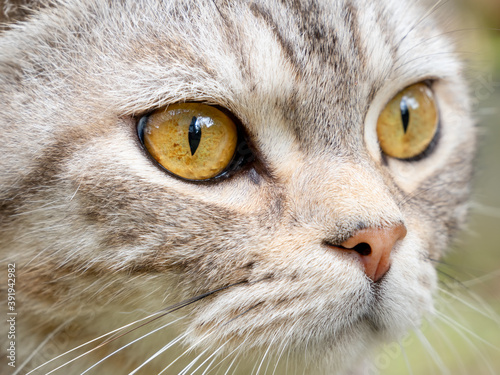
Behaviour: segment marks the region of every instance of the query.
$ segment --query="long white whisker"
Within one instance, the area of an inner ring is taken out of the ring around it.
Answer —
[[[439,333],[441,337],[445,342],[452,352],[452,353],[459,364],[462,371],[466,369],[465,365],[462,360],[455,347],[451,342],[443,331],[439,326],[439,325],[429,320],[428,321],[429,323],[435,331]]]
[[[421,331],[415,331],[416,334],[419,339],[423,345],[427,350],[433,360],[438,367],[440,371],[441,374],[450,374],[448,370],[441,359],[425,336]]]
[[[227,343],[227,342],[223,344],[219,346],[220,347],[216,350],[209,356],[192,372],[193,374],[197,372],[201,367],[213,357],[217,355],[218,352],[223,349],[223,348]],[[217,357],[213,358],[215,359]]]
[[[281,345],[282,347],[280,351],[275,365],[274,368],[272,375],[275,375],[277,369],[280,361],[282,357],[285,350],[286,350],[287,346],[285,341],[283,341]]]
[[[206,352],[210,350],[210,348],[207,348],[204,350],[189,363],[178,375],[184,375],[188,372],[190,368],[194,366],[194,365]]]
[[[246,341],[245,339],[243,342],[242,342],[234,349],[229,353],[221,360],[214,366],[217,367],[224,361],[239,349]],[[236,358],[236,355],[235,358],[234,357],[233,361],[233,363]]]
[[[434,12],[441,4],[443,0],[438,0],[421,18],[417,21],[403,37],[397,44],[398,48],[401,44],[407,37],[420,23]]]
[[[297,321],[290,327],[288,337],[292,337],[296,326],[299,324],[299,320],[295,320]],[[287,362],[286,367],[288,370],[288,365],[290,357],[290,353],[291,354],[293,355],[292,351],[289,348],[287,355]],[[296,373],[296,370],[297,366],[295,366],[295,370],[294,373]],[[290,342],[292,342],[293,344],[293,342],[290,338]],[[292,363],[294,361],[293,357],[292,359]]]
[[[185,317],[181,317],[169,323],[168,323],[153,330],[134,340],[119,348],[103,358],[98,361],[81,373],[81,375],[83,375],[107,359],[119,352],[135,343],[152,334],[171,325],[184,318]],[[52,371],[54,371],[58,369],[58,368],[54,370]],[[49,372],[47,375],[50,374]],[[62,367],[64,366],[59,366]]]
[[[235,317],[229,320],[222,325],[222,326],[226,326],[226,325],[243,316],[261,304],[262,303],[259,303],[249,308]],[[206,362],[213,356],[221,350],[227,343],[227,341],[222,345],[212,354],[196,369],[192,372],[194,373]],[[246,338],[245,340],[222,360],[216,365],[216,367],[224,360],[246,342]],[[205,373],[210,368],[208,368],[203,372]],[[213,333],[208,333],[211,334]]]
[[[489,304],[482,298],[476,293],[475,293],[468,291],[468,296],[478,303],[483,310],[488,312],[490,316],[495,317],[494,321],[498,323],[500,326],[500,317],[490,304]]]
[[[413,375],[409,361],[405,350],[403,346],[399,340],[398,343],[400,347],[406,365],[409,375]]]
[[[436,311],[436,315],[440,317],[444,322],[451,326],[459,329],[467,333],[471,336],[475,338],[479,341],[483,343],[493,349],[500,352],[500,348],[497,347],[481,337],[469,329],[465,327],[459,323],[455,321],[454,321],[444,314],[438,311]]]
[[[482,214],[488,216],[500,219],[500,209],[495,207],[489,207],[478,202],[472,202],[471,207],[474,211]]]
[[[263,364],[271,348],[273,343],[276,338],[276,335],[275,335],[269,344],[267,349],[263,357],[258,369],[257,370],[257,375],[258,375]],[[267,372],[267,366],[265,372],[266,374]],[[269,363],[268,364],[269,366]]]
[[[170,367],[186,354],[193,349],[211,335],[215,332],[215,329],[211,329],[213,330],[207,333],[195,343],[193,344],[181,354],[174,360],[170,362],[170,364],[161,371],[158,375],[165,373]],[[203,354],[206,350],[202,353]]]
[[[500,324],[500,320],[498,316],[495,315],[491,316],[490,313],[487,313],[481,310],[469,303],[465,300],[454,294],[447,291],[443,288],[438,287],[439,291],[456,300],[464,305],[468,307],[472,310],[484,316],[485,317],[490,319],[494,321],[495,323]]]
[[[500,278],[500,270],[496,270],[491,272],[490,272],[479,277],[469,280],[463,282],[464,286],[470,287],[474,286],[478,284],[482,284],[492,279]]]
[[[444,315],[440,313],[442,321],[448,325],[455,330],[474,351],[482,360],[487,367],[491,375],[495,375],[496,373],[492,368],[489,362],[485,356],[482,353],[474,344],[462,331],[452,324],[443,319]]]
[[[178,337],[171,341],[166,345],[156,352],[145,361],[139,366],[131,372],[130,371],[129,375],[133,375],[147,364],[170,348],[171,347],[186,337],[186,335],[179,335]]]
[[[229,372],[234,363],[238,357],[236,356],[235,356],[229,365],[229,366],[224,374],[225,375],[227,375]]]
[[[288,350],[287,355],[286,364],[285,368],[286,370],[284,371],[288,372],[289,365],[289,361],[291,352],[291,350]]]
[[[228,369],[225,373],[224,375],[227,375],[228,374],[230,369],[238,357],[236,356],[231,363],[229,368]],[[233,371],[233,375],[235,373],[238,367],[240,362],[241,362],[241,358],[240,357]]]
[[[205,375],[212,371],[211,369],[213,364],[217,358],[218,357],[213,355],[216,353],[212,354],[213,358],[207,366],[207,368],[203,371],[202,375]],[[214,369],[218,366],[216,364],[216,366],[212,368]]]
[[[435,57],[436,56],[448,55],[453,56],[459,54],[468,54],[472,55],[473,53],[474,52],[456,51],[447,51],[443,52],[439,52],[423,55],[418,56],[399,65],[393,68],[393,72],[395,72],[403,67],[416,61],[420,59],[431,58]],[[399,77],[402,75],[398,76]]]
[[[137,323],[141,322],[161,313],[162,312],[157,312],[150,315],[127,324],[123,326],[102,335],[98,337],[88,341],[74,348],[63,353],[40,365],[29,372],[25,375],[29,375],[37,370],[62,357],[84,347],[92,343],[102,339],[113,334],[136,324]],[[79,356],[80,357],[98,349],[101,345],[96,347]]]
[[[399,61],[406,56],[409,52],[418,47],[422,45],[425,45],[431,41],[432,39],[441,38],[446,35],[461,32],[465,32],[476,31],[479,29],[477,28],[460,28],[462,29],[458,29],[440,33],[427,38],[424,40],[413,45],[409,48],[407,49],[401,54],[396,58],[395,63]],[[500,213],[499,216],[497,217],[500,217]]]
[[[17,375],[31,360],[54,336],[62,330],[62,328],[68,324],[68,322],[65,322],[59,326],[46,337],[37,347],[26,359],[16,370],[12,375]]]
[[[254,366],[253,366],[251,374],[254,375],[258,362],[257,360],[254,364]]]
[[[278,357],[276,365],[272,375],[274,375],[277,368],[284,352],[287,348],[288,342],[284,339],[281,344],[282,348]],[[290,334],[294,332],[295,328],[299,321],[295,321],[290,327],[288,331],[288,334],[284,336],[286,338],[290,336]],[[284,371],[288,372],[288,366],[290,354],[290,350],[289,349],[287,353],[286,366],[285,365],[286,370]]]

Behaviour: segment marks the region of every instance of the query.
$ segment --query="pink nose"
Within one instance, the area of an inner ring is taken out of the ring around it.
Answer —
[[[351,237],[345,241],[337,248],[346,251],[350,251],[358,256],[363,265],[365,274],[375,282],[379,280],[386,274],[390,267],[390,255],[397,241],[401,240],[406,236],[407,230],[403,224],[387,228],[370,228],[361,230],[357,232]]]

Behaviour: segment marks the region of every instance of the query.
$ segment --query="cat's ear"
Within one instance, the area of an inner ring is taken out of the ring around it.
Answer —
[[[0,0],[0,31],[4,30],[9,28],[9,24],[20,21],[24,20],[37,10],[47,5],[48,1],[32,0]]]

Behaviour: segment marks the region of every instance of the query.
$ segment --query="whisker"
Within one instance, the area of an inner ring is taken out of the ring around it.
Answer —
[[[472,202],[471,207],[475,212],[488,216],[495,218],[500,219],[500,209],[496,207],[491,207],[485,206],[485,205],[478,202]]]
[[[195,343],[193,344],[181,354],[174,360],[169,363],[158,375],[160,375],[164,373],[175,363],[186,354],[192,350],[198,345],[210,336],[215,333],[215,328],[214,328],[209,332],[207,333]],[[203,354],[209,349],[207,348],[201,353]],[[191,367],[195,364],[192,362],[193,363],[189,365],[188,364],[189,368]],[[199,356],[195,359],[197,360]]]
[[[216,357],[214,357],[221,349],[222,350],[227,343],[226,341],[225,343],[221,345],[208,357],[192,372],[192,374],[196,373],[201,367],[213,357],[215,358],[214,359],[214,361]],[[180,373],[179,375],[181,375]]]
[[[133,375],[147,364],[170,348],[171,347],[186,337],[186,335],[179,335],[178,337],[171,341],[166,345],[156,352],[145,361],[139,366],[131,372],[130,371],[129,375]]]
[[[412,192],[408,194],[404,195],[403,199],[396,203],[401,206],[405,205],[407,203],[413,199],[418,197],[420,195],[433,190],[436,189],[440,188],[447,185],[451,183],[455,183],[459,184],[466,183],[469,181],[467,180],[455,180],[451,181],[445,181],[438,183],[434,184],[431,186],[423,188],[419,188]]]
[[[225,323],[221,326],[225,326],[230,323],[244,315],[251,311],[263,303],[264,302],[259,302],[236,316]],[[216,367],[220,364],[227,358],[231,355],[237,350],[244,344],[246,340],[241,343],[232,351],[227,355],[220,361],[218,363],[215,367]]]
[[[422,344],[427,350],[433,360],[438,367],[442,375],[443,374],[450,374],[448,370],[441,359],[423,333],[419,330],[415,331],[417,336],[418,337]]]
[[[397,48],[399,48],[403,42],[414,29],[419,25],[428,17],[434,12],[449,1],[450,0],[447,0],[443,2],[442,0],[437,0],[439,1],[435,3],[410,29],[401,39],[396,45]]]
[[[107,359],[119,352],[135,343],[152,334],[171,325],[184,318],[186,317],[182,317],[175,320],[155,329],[132,341],[123,346],[101,359],[97,362],[88,368],[83,372],[80,374],[82,375],[86,373]],[[52,372],[58,369],[58,368],[52,371]],[[47,375],[51,373],[50,371]]]
[[[451,319],[445,314],[442,313],[438,311],[435,311],[436,315],[438,316],[446,323],[451,327],[455,328],[457,331],[461,330],[464,332],[468,333],[468,334],[489,347],[497,351],[500,351],[500,348],[497,347],[481,337],[469,329],[465,327],[459,323]]]
[[[468,292],[468,296],[471,298],[480,305],[481,308],[488,312],[490,316],[495,317],[494,321],[500,321],[500,317],[493,307],[480,297],[477,293],[473,293],[468,290],[465,290]]]
[[[452,34],[460,32],[481,31],[497,31],[500,29],[490,28],[480,28],[476,27],[472,28],[465,28],[453,30],[448,31],[437,34],[425,39],[420,42],[413,45],[409,48],[407,49],[400,55],[395,59],[395,63],[399,61],[403,58],[411,51],[417,47],[426,44],[433,39],[440,38],[446,35]]]
[[[212,366],[217,358],[217,356],[214,356],[203,372],[202,375],[206,375],[208,370],[209,371],[212,367]]]
[[[257,375],[260,373],[260,370],[271,348],[273,343],[276,338],[276,334],[269,344],[267,349],[266,352],[265,352],[261,362],[260,363],[259,368],[257,370]],[[267,366],[265,372],[266,374],[267,372]]]
[[[101,344],[102,346],[140,328],[157,320],[171,313],[205,298],[216,293],[241,284],[248,283],[244,280],[239,282],[228,285],[199,295],[177,303],[159,311],[160,315],[132,329],[110,339]]]
[[[439,288],[442,292],[460,302],[464,305],[495,322],[500,326],[500,315],[485,301],[478,294],[473,292],[470,288],[475,285],[484,282],[488,280],[497,278],[500,273],[500,270],[498,270],[479,278],[475,278],[470,280],[461,282],[462,281],[457,280],[441,270],[437,269],[438,272],[455,281],[453,285],[449,285],[441,279],[440,281],[449,291],[442,288]],[[473,304],[451,292],[457,290],[457,286],[461,286],[460,292],[461,292],[475,303],[479,305],[479,307],[474,306]]]
[[[188,372],[190,368],[194,366],[194,365],[206,352],[210,350],[210,348],[206,348],[205,350],[201,352],[198,356],[189,363],[178,375],[184,375]]]
[[[433,57],[438,56],[448,55],[452,56],[460,54],[461,55],[469,55],[473,56],[477,55],[473,52],[465,51],[447,51],[443,52],[438,52],[424,55],[418,56],[410,60],[408,60],[401,64],[393,68],[393,72],[395,72],[403,67],[416,61],[421,59]]]
[[[224,361],[228,358],[240,348],[246,341],[246,340],[242,342],[234,349],[221,360],[215,365],[215,369],[217,367]],[[235,358],[234,357],[233,361],[233,363],[236,358],[236,355]]]
[[[456,278],[452,276],[448,273],[439,268],[436,268],[436,272],[445,276],[453,281],[456,285],[460,285],[461,286],[465,289],[468,289],[461,281]]]
[[[452,268],[456,268],[457,269],[462,268],[462,266],[455,265],[442,260],[443,259],[436,259],[429,257],[427,257],[427,261],[428,260],[434,263]]]
[[[104,338],[139,322],[147,319],[159,313],[158,312],[150,315],[146,317],[142,318],[118,328],[86,342],[59,355],[45,362],[39,366],[30,371],[25,375],[29,375],[37,370],[62,357],[84,347],[94,342]],[[90,353],[100,347],[95,347],[86,353]]]
[[[443,320],[444,315],[440,314],[436,311],[438,317],[446,324],[450,327],[461,336],[464,340],[471,348],[482,360],[483,362],[486,366],[491,374],[491,375],[495,375],[497,373],[495,373],[486,357],[482,354],[482,351],[477,349],[477,348],[467,336],[459,329],[455,326],[444,319]]]
[[[229,373],[230,369],[238,357],[236,356],[231,363],[228,369],[227,370],[224,375],[227,375]],[[233,375],[235,373],[241,361],[241,359],[240,357],[233,371]]]
[[[277,369],[280,361],[287,346],[286,347],[286,342],[282,342],[281,347],[282,347],[277,358],[272,375],[275,375]]]
[[[468,287],[473,286],[477,284],[481,284],[489,280],[500,277],[500,270],[496,270],[476,278],[469,280],[463,283]]]
[[[441,259],[434,259],[430,257],[427,257],[427,261],[428,260],[439,265],[441,265],[450,269],[459,274],[469,277],[474,273],[483,273],[483,270],[468,266],[464,265],[459,265],[451,263],[448,262]],[[466,283],[462,281],[461,283],[466,286]],[[499,273],[500,276],[500,270],[498,273]]]
[[[298,321],[295,321],[291,326],[288,331],[288,335],[290,335],[290,333],[293,333],[295,328],[298,323]],[[283,348],[279,356],[278,361],[278,363],[280,359],[282,354],[287,347],[287,343],[284,339],[282,343]],[[286,364],[285,369],[286,367],[286,372],[288,372],[289,360],[290,354],[290,350],[288,350],[287,355]],[[275,366],[275,370],[276,372],[276,368]],[[274,375],[274,371],[273,374]]]
[[[14,371],[12,375],[17,375],[31,360],[49,341],[67,325],[71,320],[67,322],[65,322],[60,325],[47,336],[34,350],[18,368]]]
[[[258,361],[255,361],[254,365],[251,372],[251,375],[255,375],[254,374],[256,375],[258,374],[255,374],[256,366],[257,368]]]
[[[472,299],[475,303],[479,304],[479,307],[483,309],[483,312],[477,308],[475,309],[471,306],[465,305],[476,311],[480,312],[479,313],[484,315],[500,326],[500,316],[491,305],[490,305],[479,296],[479,294],[473,292],[467,288],[461,290],[467,292],[467,297]],[[457,300],[465,304],[465,300],[461,300],[457,295]],[[456,310],[452,311],[457,314]]]
[[[189,305],[216,293],[241,284],[248,283],[244,280],[239,282],[227,285],[185,300],[167,307],[144,318],[139,319],[133,322],[116,329],[89,341],[70,350],[46,362],[27,373],[26,375],[28,375],[54,361],[72,352],[108,336],[113,335],[113,336],[107,339],[100,344],[84,353],[69,361],[64,364],[63,367],[88,354],[124,336],[169,314]],[[116,335],[114,334],[145,320],[147,321],[123,333]],[[55,370],[50,371],[54,372]]]
[[[430,320],[428,320],[428,322],[435,331],[438,332],[441,337],[445,342],[451,351],[455,358],[459,363],[462,370],[466,370],[465,364],[463,362],[460,356],[455,347],[451,342],[443,331],[439,326],[439,325]]]
[[[284,372],[288,373],[289,363],[290,356],[291,352],[291,350],[288,350],[287,355],[285,369],[287,370]]]
[[[159,375],[163,373],[174,363],[200,343],[206,339],[209,336],[213,334],[216,328],[217,327],[214,327],[211,332],[209,332],[197,342],[193,344],[185,351],[173,361],[165,368],[157,375]],[[246,310],[230,320],[223,325],[225,325],[246,314],[261,304],[263,302],[260,302]],[[253,282],[251,283],[259,282],[269,278],[270,277],[267,277]],[[194,363],[188,365],[189,367],[188,369],[194,365]],[[242,282],[238,283],[233,285],[236,285],[241,284]],[[206,351],[202,352],[205,353]]]
[[[469,303],[465,300],[454,294],[449,292],[442,288],[437,287],[439,288],[437,289],[442,293],[443,293],[459,302],[468,307],[472,310],[491,320],[500,325],[500,320],[498,316],[496,314],[492,316],[488,313],[481,310],[473,305]]]
[[[401,341],[398,341],[399,346],[403,355],[404,360],[408,371],[409,375],[413,375],[409,361],[405,350],[402,344],[401,345]]]

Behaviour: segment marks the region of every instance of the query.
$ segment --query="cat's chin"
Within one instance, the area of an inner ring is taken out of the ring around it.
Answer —
[[[397,340],[410,329],[418,327],[423,317],[433,311],[432,296],[435,286],[436,273],[428,262],[421,260],[409,249],[404,254],[395,256],[391,270],[376,284],[354,272],[349,275],[350,288],[342,289],[335,285],[330,289],[323,283],[307,284],[319,286],[314,290],[300,290],[305,285],[295,280],[266,280],[253,284],[240,285],[197,309],[189,328],[189,345],[206,349],[205,345],[211,345],[210,351],[219,349],[222,354],[241,352],[257,361],[266,353],[275,359],[283,356],[290,357],[307,368],[317,368],[314,373],[319,373],[323,369],[339,373],[369,358],[374,347],[382,342]]]
[[[274,330],[269,332],[247,332],[245,337],[222,338],[209,343],[213,347],[208,347],[204,345],[205,338],[210,336],[211,331],[198,332],[192,336],[189,343],[189,347],[198,346],[199,352],[207,349],[211,352],[218,352],[218,357],[222,358],[234,356],[248,364],[263,362],[269,357],[279,366],[280,359],[286,358],[287,366],[314,374],[335,374],[364,375],[368,374],[367,369],[371,368],[376,348],[383,342],[398,340],[406,331],[400,323],[388,328],[381,324],[380,319],[365,315],[351,325],[338,329],[335,324],[321,326],[321,323],[311,321],[307,327],[301,326],[296,328],[292,331],[289,326],[278,327]],[[405,328],[415,328],[414,321]],[[260,319],[267,319],[261,315]],[[335,320],[334,316],[329,319]]]

